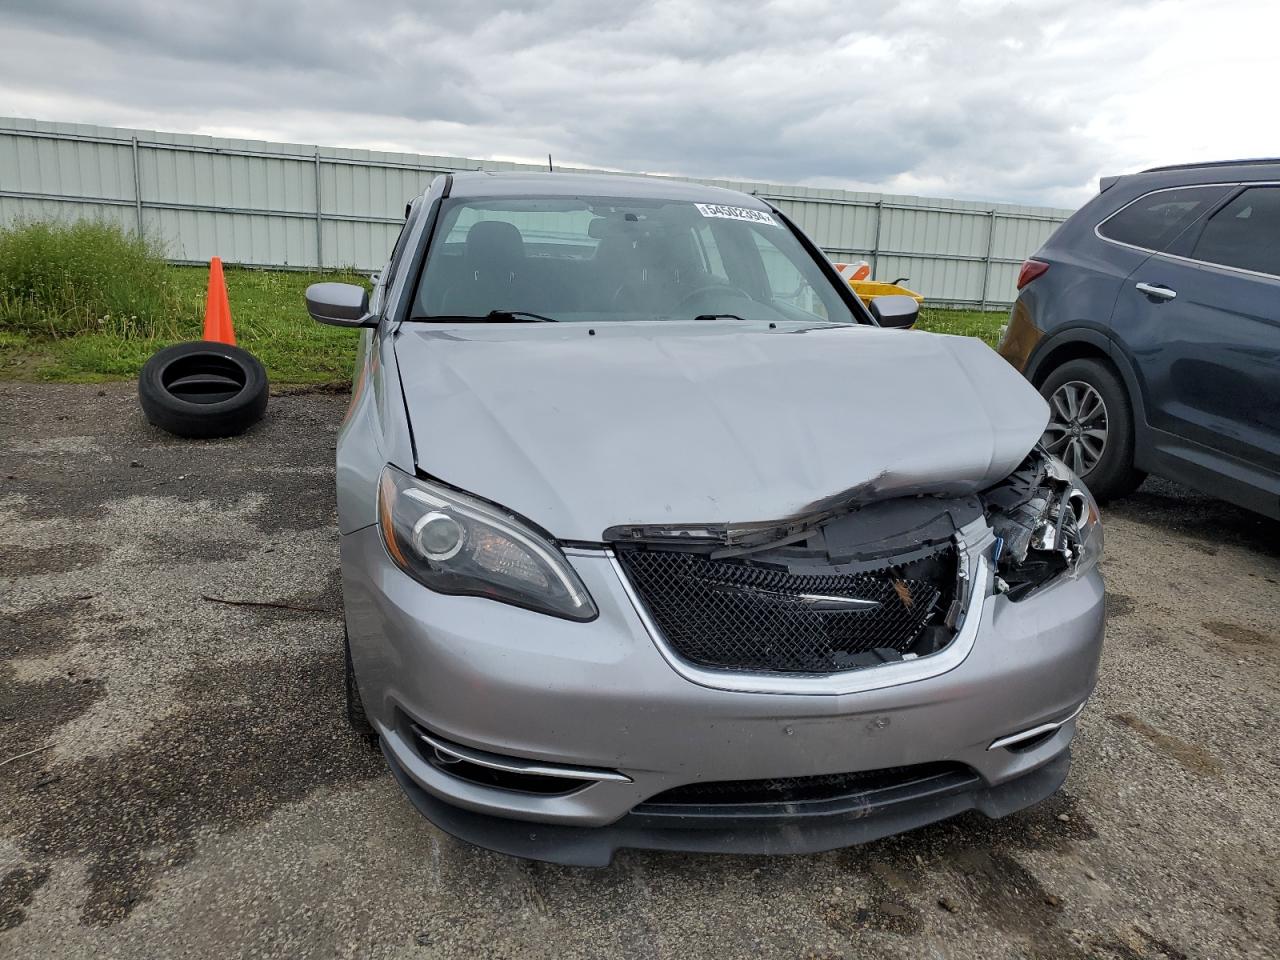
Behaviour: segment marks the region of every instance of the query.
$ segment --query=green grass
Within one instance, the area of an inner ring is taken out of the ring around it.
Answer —
[[[1003,328],[1008,323],[1008,311],[1003,309],[997,312],[989,312],[970,310],[958,310],[930,307],[926,301],[922,308],[917,328],[937,333],[973,336],[981,339],[994,348],[999,339]]]
[[[100,333],[121,339],[172,336],[182,305],[160,247],[148,239],[123,230],[117,225],[87,219],[71,223],[22,221],[0,230],[0,329],[28,334],[34,337],[61,338]]]
[[[163,345],[201,338],[208,268],[165,264],[157,246],[108,224],[81,222],[72,224],[25,223],[0,231],[0,379],[70,382],[93,382],[134,379],[145,360]],[[314,323],[306,314],[303,297],[307,285],[322,279],[368,284],[366,278],[348,271],[315,273],[226,268],[225,274],[237,342],[260,358],[275,384],[345,383],[351,378],[356,333]],[[925,304],[917,327],[936,332],[980,337],[993,347],[1006,320],[1006,313],[939,309]]]
[[[238,343],[261,359],[273,384],[342,383],[351,379],[356,333],[315,323],[307,315],[302,295],[309,284],[323,280],[368,284],[366,276],[345,272],[306,273],[287,271],[264,271],[226,267],[225,272],[232,317]],[[164,265],[165,279],[175,298],[168,322],[153,329],[120,332],[92,330],[70,336],[52,336],[39,329],[7,323],[0,313],[0,378],[64,382],[96,382],[134,378],[147,357],[165,344],[201,338],[208,268]]]

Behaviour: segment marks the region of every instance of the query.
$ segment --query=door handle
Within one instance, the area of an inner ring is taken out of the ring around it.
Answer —
[[[1155,285],[1144,282],[1140,282],[1135,285],[1138,291],[1151,298],[1165,301],[1172,300],[1177,296],[1176,291],[1162,285]]]

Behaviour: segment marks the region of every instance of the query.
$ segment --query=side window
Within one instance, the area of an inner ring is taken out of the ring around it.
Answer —
[[[823,300],[794,262],[770,240],[765,231],[779,228],[748,229],[764,267],[770,295],[773,301],[786,304],[823,319],[827,319],[828,313]]]
[[[414,219],[411,210],[406,210],[406,221],[402,226],[395,242],[387,264],[380,276],[380,286],[389,289],[400,264],[404,246],[411,229],[411,225]]]
[[[1208,219],[1191,255],[1193,259],[1263,273],[1280,276],[1280,187],[1253,187],[1245,190],[1215,213]]]
[[[1166,250],[1170,243],[1228,192],[1229,186],[1197,186],[1156,191],[1134,201],[1098,225],[1098,232],[1107,239],[1158,252]]]

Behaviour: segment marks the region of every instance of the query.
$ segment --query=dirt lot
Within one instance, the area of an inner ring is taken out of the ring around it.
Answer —
[[[266,424],[243,439],[193,444],[166,438],[140,420],[131,388],[0,386],[0,879],[0,958],[232,956],[471,957],[664,957],[1211,958],[1276,956],[1280,929],[1280,632],[1280,525],[1158,482],[1107,512],[1109,639],[1097,694],[1083,716],[1073,772],[1063,792],[1039,807],[997,823],[972,815],[910,835],[832,854],[785,858],[706,857],[623,852],[608,870],[588,871],[525,863],[468,847],[434,830],[402,799],[380,760],[357,745],[342,723],[340,629],[331,453],[346,398],[318,393],[275,398]],[[276,607],[235,606],[208,599],[278,603]]]

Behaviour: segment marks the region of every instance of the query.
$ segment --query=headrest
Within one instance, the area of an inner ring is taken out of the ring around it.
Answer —
[[[465,245],[468,259],[490,265],[506,265],[524,258],[523,239],[518,229],[510,222],[481,220],[471,226],[467,234]]]

